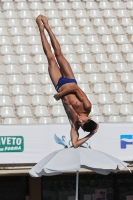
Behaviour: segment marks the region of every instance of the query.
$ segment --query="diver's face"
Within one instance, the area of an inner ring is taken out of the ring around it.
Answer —
[[[78,123],[81,127],[89,120],[90,120],[92,119],[88,116],[79,116],[78,114]]]

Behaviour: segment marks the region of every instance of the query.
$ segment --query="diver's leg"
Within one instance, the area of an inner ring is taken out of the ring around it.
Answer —
[[[48,68],[49,74],[54,85],[55,86],[56,86],[60,77],[62,76],[59,68],[56,62],[54,55],[52,53],[51,48],[44,33],[44,26],[42,22],[42,17],[41,15],[37,17],[36,22],[38,25],[39,29],[42,42],[43,49],[46,56],[48,60]]]
[[[50,38],[55,54],[57,60],[60,67],[60,70],[63,77],[68,78],[74,78],[74,75],[70,66],[70,65],[63,55],[61,51],[60,45],[52,31],[48,23],[48,21],[46,17],[44,16],[42,16],[42,20],[46,30],[47,30],[48,34],[49,34]]]

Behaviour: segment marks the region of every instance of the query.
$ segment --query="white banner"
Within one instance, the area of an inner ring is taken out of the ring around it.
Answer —
[[[133,159],[133,123],[102,123],[99,125],[99,129],[97,133],[91,138],[90,143],[91,148],[94,149],[104,152],[122,160],[127,161],[132,161]]]
[[[25,163],[36,163],[51,152],[67,147],[71,147],[70,132],[70,125],[66,124],[67,125],[57,124],[47,125],[11,125],[6,126],[2,125],[0,127],[0,164]],[[90,147],[105,152],[118,158],[122,160],[133,160],[133,124],[128,123],[126,124],[121,124],[101,123],[98,132],[88,141],[83,145],[86,147]],[[87,135],[87,132],[83,132],[80,128],[79,135],[79,139]]]

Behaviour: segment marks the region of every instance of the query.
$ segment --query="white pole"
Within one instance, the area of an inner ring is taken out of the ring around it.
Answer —
[[[79,176],[79,172],[77,170],[76,175],[76,195],[75,200],[78,200],[78,186]]]

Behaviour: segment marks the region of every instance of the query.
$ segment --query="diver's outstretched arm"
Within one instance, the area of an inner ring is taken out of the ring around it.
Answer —
[[[83,138],[79,139],[79,132],[78,134],[79,125],[78,124],[74,125],[74,123],[69,119],[71,126],[71,132],[70,133],[73,147],[76,148],[78,148],[80,146],[94,135],[97,131],[99,127],[98,123],[97,126],[95,130],[91,132],[86,136]]]
[[[89,139],[97,132],[98,126],[96,130],[95,128],[95,131],[91,132],[86,136],[84,138],[78,139],[79,138],[79,134],[78,133],[75,129],[71,127],[71,136],[72,144],[74,148],[77,148],[87,141]]]

